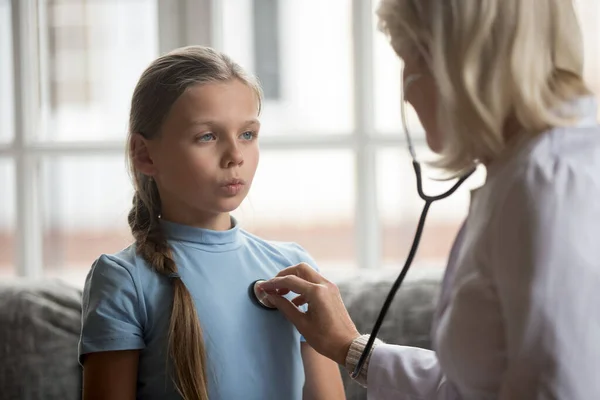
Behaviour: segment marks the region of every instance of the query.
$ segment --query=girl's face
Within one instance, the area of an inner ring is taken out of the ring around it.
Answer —
[[[214,83],[193,86],[183,93],[173,105],[163,124],[160,134],[155,140],[145,140],[151,165],[148,171],[142,171],[155,179],[160,193],[163,219],[185,224],[227,229],[228,225],[220,225],[217,221],[229,222],[229,213],[237,208],[248,194],[256,171],[259,159],[259,148],[257,138],[260,127],[258,119],[258,99],[253,89],[237,79],[226,82]]]

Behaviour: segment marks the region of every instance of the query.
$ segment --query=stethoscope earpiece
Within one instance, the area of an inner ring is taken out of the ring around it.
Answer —
[[[277,309],[275,307],[266,301],[266,293],[259,291],[257,287],[258,283],[266,282],[262,278],[251,283],[249,287],[249,295],[253,302],[260,307],[264,309],[272,311]]]

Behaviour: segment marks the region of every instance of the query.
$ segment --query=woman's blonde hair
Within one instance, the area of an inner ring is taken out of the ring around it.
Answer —
[[[525,135],[534,136],[552,127],[572,124],[574,116],[557,114],[557,108],[575,97],[590,93],[583,81],[583,47],[581,34],[572,0],[382,0],[378,9],[379,29],[389,36],[393,49],[403,54],[417,52],[427,64],[438,88],[438,125],[444,127],[444,146],[437,166],[444,168],[455,176],[473,167],[476,162],[494,160],[508,145],[504,134],[507,124],[514,125]]]
[[[148,140],[160,136],[162,124],[176,100],[190,87],[209,83],[224,82],[237,79],[254,89],[257,97],[260,111],[262,92],[256,80],[244,72],[242,68],[225,55],[207,47],[191,46],[175,50],[157,59],[144,71],[135,88],[132,99],[129,124],[128,159],[135,189],[132,208],[128,217],[130,227],[136,242],[137,251],[150,265],[154,270],[170,279],[174,293],[168,338],[169,363],[173,365],[175,374],[172,378],[176,388],[182,397],[187,400],[208,400],[206,354],[199,320],[194,303],[190,293],[177,273],[178,269],[173,257],[171,249],[161,229],[160,221],[161,203],[158,187],[153,179],[136,170],[131,145],[133,134],[139,134]]]

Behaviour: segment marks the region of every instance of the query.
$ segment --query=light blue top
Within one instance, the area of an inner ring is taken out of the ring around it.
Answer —
[[[262,309],[251,301],[248,288],[254,280],[272,277],[285,267],[305,262],[316,268],[314,260],[297,244],[265,241],[240,229],[234,219],[234,227],[227,231],[213,231],[165,222],[161,222],[170,244],[182,279],[194,299],[203,332],[209,364],[209,396],[211,400],[264,399],[301,399],[304,382],[304,373],[300,350],[301,335],[279,312]],[[86,280],[83,297],[82,333],[79,345],[80,356],[91,352],[140,349],[137,399],[181,399],[166,374],[167,360],[167,337],[173,294],[169,279],[153,271],[137,253],[133,245],[115,255],[102,255],[93,265]]]

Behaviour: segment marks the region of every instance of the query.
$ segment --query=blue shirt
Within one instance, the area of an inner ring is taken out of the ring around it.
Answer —
[[[305,262],[316,268],[314,261],[299,245],[292,243],[269,242],[243,231],[233,219],[234,227],[227,231],[213,231],[161,221],[162,226],[171,247],[181,278],[193,297],[203,332],[208,361],[209,396],[211,400],[248,399],[301,399],[304,382],[304,373],[300,350],[301,335],[279,312],[262,309],[251,301],[248,288],[253,281],[272,277],[285,267]],[[140,355],[137,388],[137,399],[181,399],[167,374],[167,338],[173,293],[169,279],[155,272],[137,253],[133,245],[115,255],[102,255],[93,265],[87,277],[83,295],[82,331],[79,346],[79,356],[92,352],[139,349]]]

